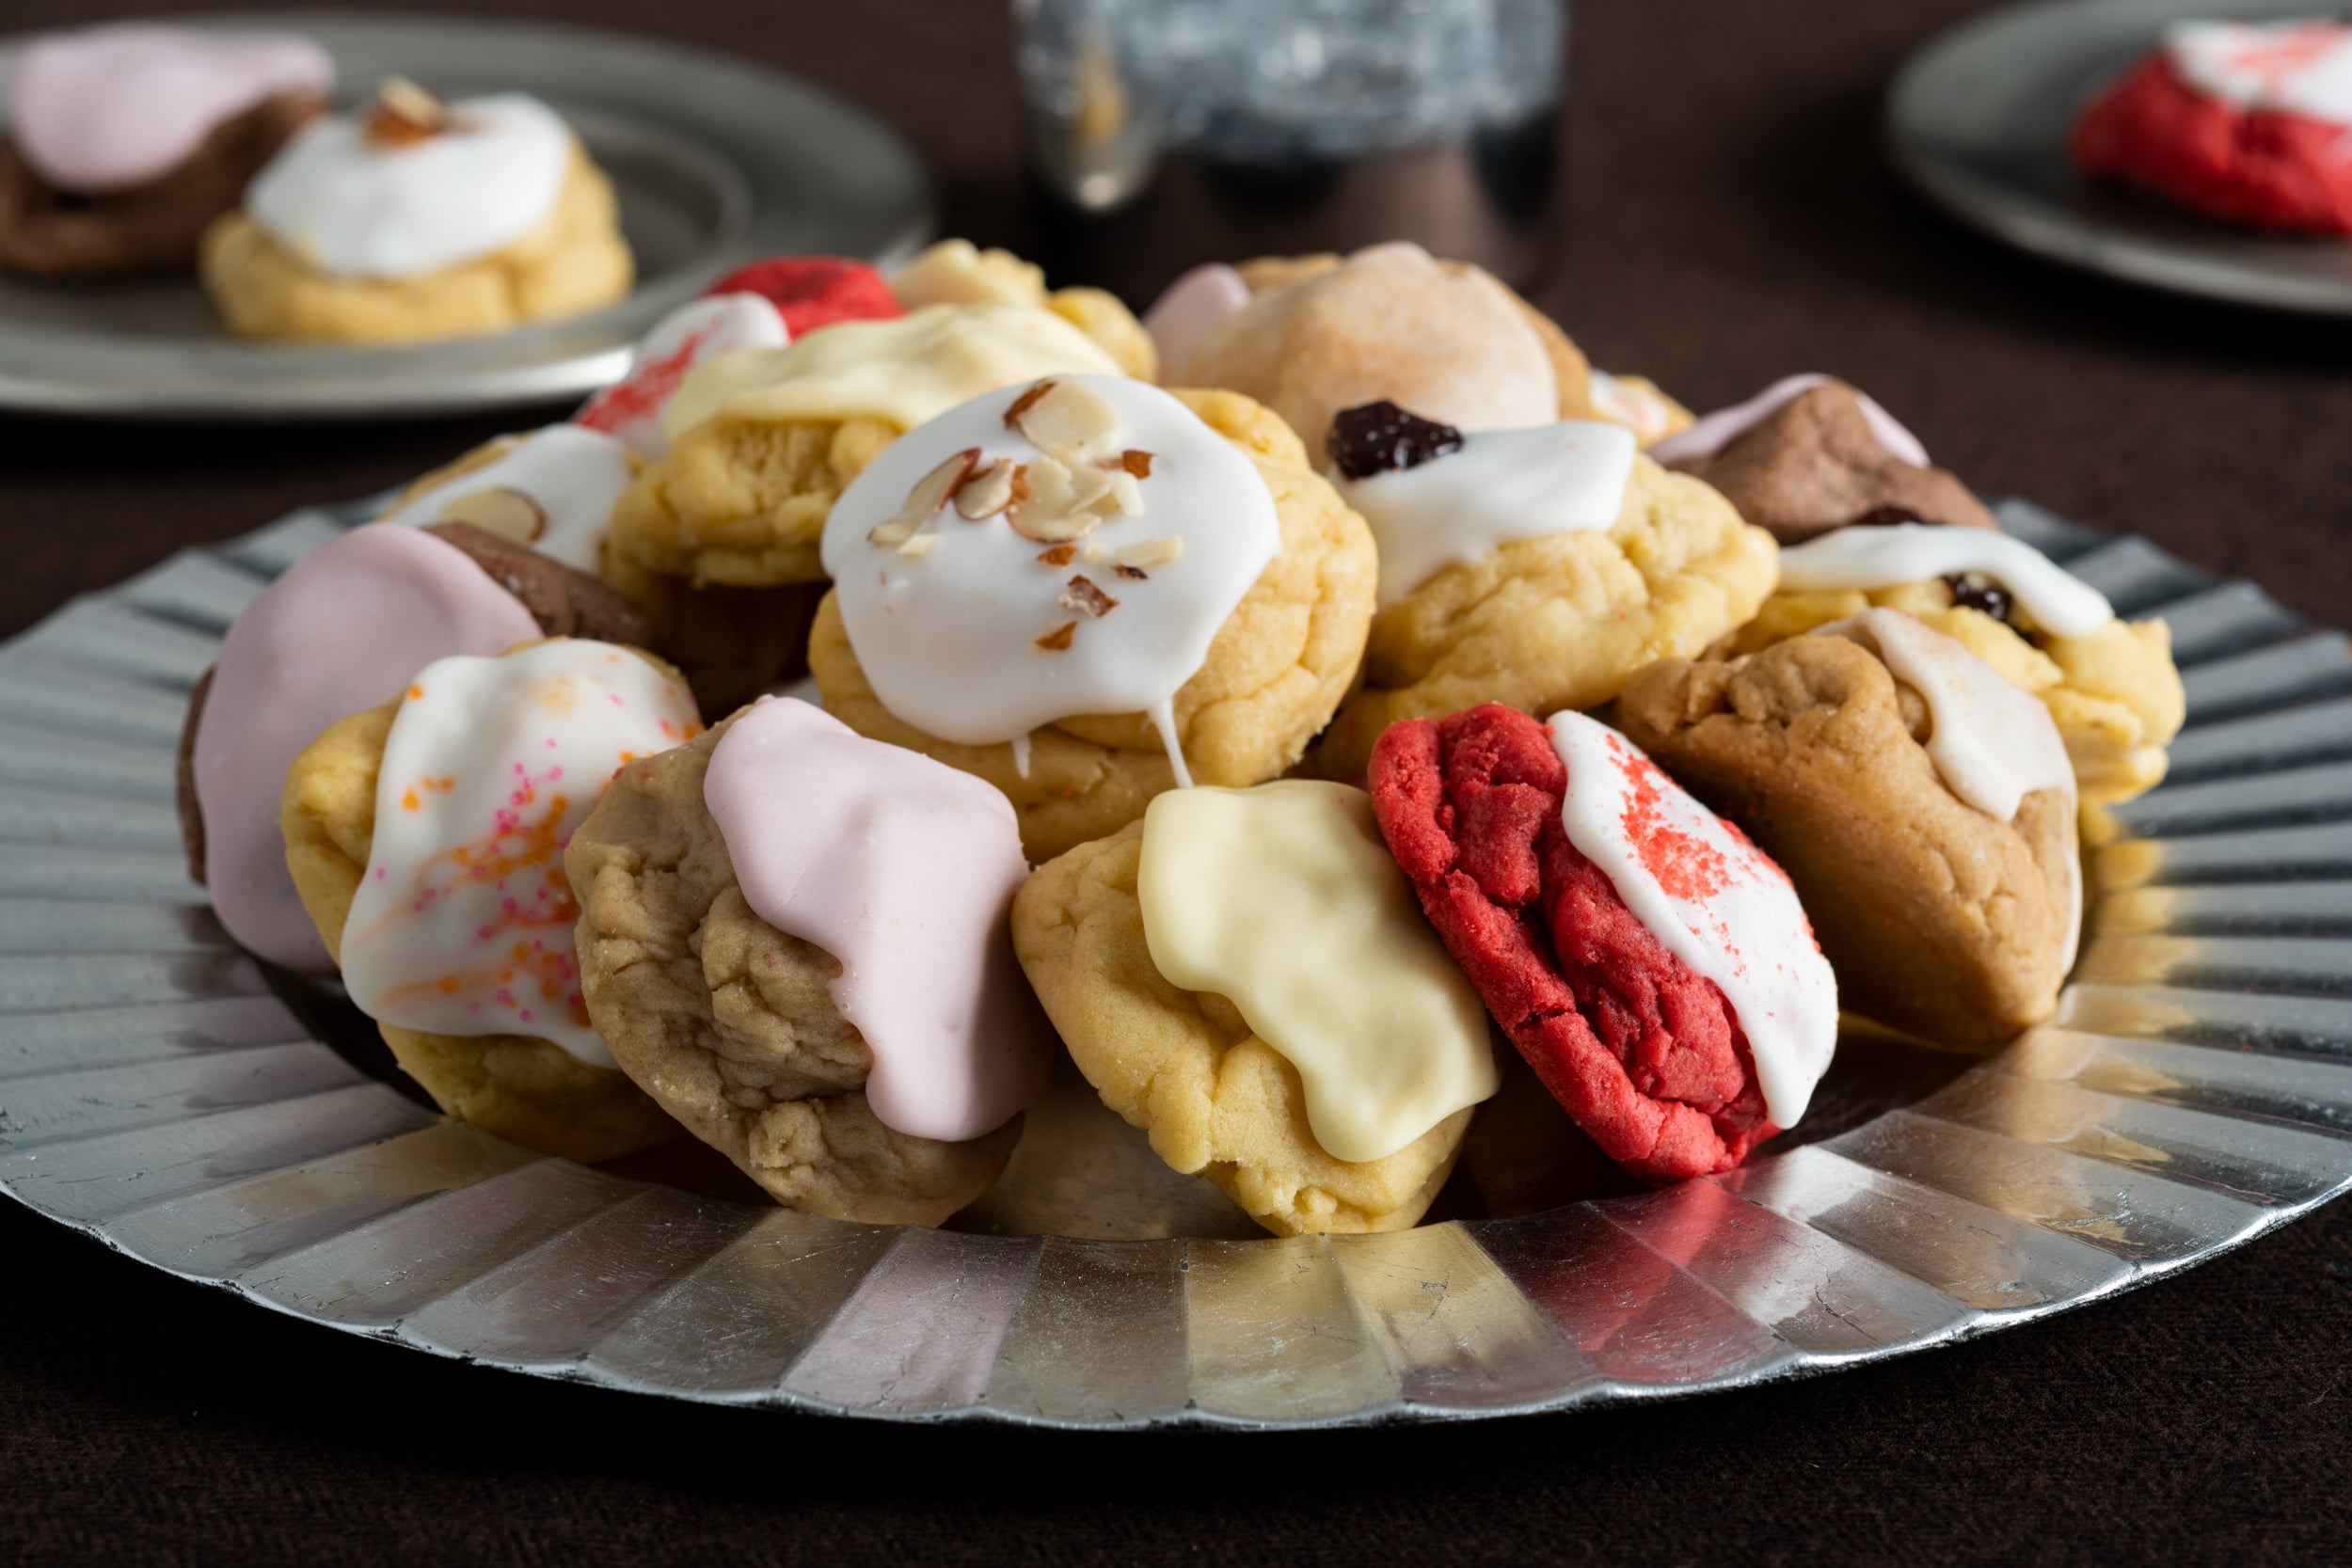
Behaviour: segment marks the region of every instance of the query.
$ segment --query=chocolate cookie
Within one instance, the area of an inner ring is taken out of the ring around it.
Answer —
[[[654,642],[653,626],[646,614],[619,591],[523,545],[467,522],[443,522],[430,525],[423,531],[457,547],[530,610],[548,637],[577,637],[649,648]]]

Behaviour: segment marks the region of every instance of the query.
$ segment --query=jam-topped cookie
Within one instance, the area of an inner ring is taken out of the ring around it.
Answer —
[[[336,72],[326,53],[309,39],[286,34],[219,34],[149,24],[116,24],[36,38],[20,48],[8,70],[6,142],[0,142],[0,267],[40,277],[65,278],[191,269],[205,227],[238,204],[247,183],[301,127],[323,112]]]
[[[1732,1168],[1756,1144],[1799,1120],[1836,1046],[1837,987],[1787,875],[1750,841],[1697,802],[1615,732],[1582,715],[1563,711],[1546,722],[1492,704],[1437,721],[1419,720],[1391,727],[1374,752],[1370,785],[1381,830],[1433,924],[1522,1055],[1559,1101],[1612,1159],[1646,1180],[1664,1181]]]
[[[591,1161],[620,1156],[671,1137],[676,1125],[618,1070],[583,1002],[573,932],[580,911],[562,862],[566,844],[621,766],[692,739],[700,728],[690,695],[673,672],[637,650],[582,640],[556,640],[521,646],[499,657],[448,657],[424,667],[397,700],[336,722],[306,748],[286,771],[281,816],[287,867],[358,1007],[375,1021],[398,1062],[447,1113],[541,1151]]]
[[[1371,628],[1360,683],[1318,747],[1317,767],[1330,778],[1360,777],[1380,732],[1393,722],[1498,702],[1531,712],[1595,706],[1613,697],[1630,673],[1660,657],[1694,654],[1751,617],[1774,584],[1774,544],[1702,482],[1668,472],[1636,451],[1636,436],[1616,423],[1582,420],[1509,431],[1459,431],[1386,403],[1343,412],[1328,437],[1343,499],[1366,517],[1379,544],[1380,610]]]
[[[626,766],[566,850],[565,863],[582,907],[578,942],[587,1012],[621,1066],[668,1111],[788,1207],[868,1222],[937,1224],[984,1192],[1003,1167],[1047,1078],[1053,1040],[1013,958],[1008,923],[1012,897],[1028,872],[1009,806],[987,784],[913,752],[864,738],[803,702],[766,699],[689,745]]]
[[[1116,376],[1058,376],[983,395],[932,420],[886,450],[842,496],[825,529],[824,561],[836,584],[818,612],[809,658],[827,708],[863,734],[914,748],[990,781],[1012,800],[1031,858],[1041,861],[1133,822],[1155,794],[1184,783],[1241,786],[1280,775],[1329,718],[1356,668],[1373,609],[1375,549],[1365,525],[1307,465],[1295,439],[1273,414],[1232,393],[1168,392]]]
[[[413,84],[395,78],[356,114],[321,119],[306,128],[252,181],[241,211],[225,215],[204,235],[202,278],[231,332],[246,337],[353,343],[406,343],[494,332],[591,311],[627,294],[634,274],[611,185],[561,117],[535,97],[507,93],[445,103]]]
[[[1850,620],[1735,660],[1667,661],[1635,676],[1616,707],[1626,733],[1691,790],[1736,821],[1789,872],[1851,1010],[1931,1038],[1964,1045],[1994,1043],[2050,1016],[2074,955],[2081,918],[2074,778],[2050,713],[1955,641],[1892,609],[1867,609]]]
[[[1203,787],[1157,797],[1142,820],[1050,862],[1025,883],[1014,904],[1013,933],[1021,962],[1076,1064],[1112,1109],[1145,1132],[1172,1169],[1203,1176],[1275,1233],[1391,1231],[1416,1224],[1451,1170],[1475,1106],[1500,1081],[1479,998],[1432,933],[1380,841],[1367,797],[1345,785],[1291,780],[1237,791]]]

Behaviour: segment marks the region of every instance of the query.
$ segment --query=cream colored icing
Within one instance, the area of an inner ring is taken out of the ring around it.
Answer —
[[[1368,794],[1348,785],[1291,780],[1241,790],[1204,787],[1157,796],[1147,810],[1137,890],[1151,961],[1172,984],[1231,1000],[1250,1029],[1299,1071],[1314,1142],[1336,1160],[1363,1163],[1395,1153],[1454,1113],[1491,1097],[1500,1082],[1483,1002],[1425,922],[1410,887],[1380,838]]]
[[[1687,968],[1713,984],[1729,1003],[1747,1042],[1768,1114],[1783,1129],[1797,1124],[1836,1050],[1838,1015],[1835,977],[1786,873],[1753,843],[1682,789],[1619,733],[1575,711],[1563,711],[1546,722],[1567,774],[1561,816],[1569,842],[1602,872],[1629,911]]]
[[[491,489],[511,489],[530,498],[546,519],[546,531],[530,544],[537,551],[589,576],[597,575],[602,545],[614,505],[635,473],[628,450],[615,437],[574,424],[556,424],[511,438],[505,449],[490,462],[412,497],[377,520],[398,526],[422,528],[443,520],[443,511],[460,498]]]
[[[2002,585],[2041,629],[2058,636],[2085,636],[2115,617],[2104,594],[2069,574],[2021,539],[1989,531],[1908,523],[1887,526],[1850,526],[1780,550],[1780,589],[1789,592],[1846,590],[1868,592],[1955,574],[1979,574]]]
[[[2301,116],[2352,126],[2352,29],[2330,21],[2304,20],[2253,25],[2204,20],[2173,24],[2165,30],[2163,48],[2176,76],[2195,90],[2241,108]]]
[[[1526,429],[1466,433],[1457,450],[1406,469],[1376,473],[1359,481],[1339,480],[1343,497],[1370,524],[1378,548],[1378,603],[1383,609],[1403,599],[1450,565],[1477,561],[1505,543],[1574,531],[1606,531],[1618,520],[1639,446],[1634,433],[1621,424],[1599,421],[1568,421]]]
[[[817,329],[784,348],[738,350],[695,366],[671,401],[663,421],[672,440],[717,412],[756,420],[834,420],[870,417],[909,431],[983,392],[1057,373],[1120,373],[1109,355],[1072,323],[1042,309],[1006,303],[929,306],[894,320],[840,322]]]
[[[2015,687],[1961,643],[1907,615],[1882,607],[1820,628],[1818,635],[1844,636],[1874,651],[1894,677],[1918,693],[1929,708],[1931,729],[1924,746],[1939,776],[1957,800],[2002,822],[2013,821],[2026,794],[2044,789],[2062,791],[2071,807],[2076,797],[2075,775],[2054,721],[2042,702]],[[2070,856],[2063,866],[2071,910],[2063,966],[2071,968],[2078,937],[2082,894],[2078,869]]]
[[[563,873],[563,851],[621,765],[689,740],[699,729],[691,695],[667,672],[617,644],[557,639],[496,657],[453,657],[437,660],[415,675],[394,719],[380,766],[370,861],[341,936],[342,976],[355,1005],[379,1022],[448,1036],[511,1034],[548,1038],[583,1064],[612,1068],[612,1057],[587,1020],[572,936],[579,907]]]

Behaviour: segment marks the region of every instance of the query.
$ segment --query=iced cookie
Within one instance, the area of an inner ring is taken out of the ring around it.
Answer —
[[[1007,304],[1045,309],[1073,323],[1108,353],[1123,373],[1147,381],[1155,379],[1161,367],[1153,337],[1115,296],[1100,289],[1080,286],[1048,290],[1041,269],[1003,249],[979,250],[967,240],[950,239],[934,244],[889,275],[889,287],[901,307],[911,310],[935,305]]]
[[[1176,1171],[1203,1176],[1275,1233],[1391,1231],[1415,1225],[1450,1172],[1475,1106],[1500,1082],[1479,998],[1434,936],[1380,841],[1365,794],[1343,785],[1295,780],[1237,791],[1203,788],[1160,795],[1141,820],[1051,861],[1025,884],[1014,904],[1013,935],[1022,964],[1075,1062],[1110,1108],[1148,1133],[1153,1149]]]
[[[286,774],[281,813],[286,866],[357,1006],[376,1021],[398,1063],[451,1115],[544,1152],[589,1161],[618,1157],[668,1138],[675,1124],[617,1069],[583,1003],[573,929],[580,911],[562,863],[565,847],[621,766],[691,739],[700,730],[689,694],[672,671],[632,649],[578,639],[520,646],[500,657],[452,656],[423,667],[398,700],[334,722],[295,758]]]
[[[896,320],[850,320],[825,326],[780,349],[736,352],[699,366],[689,374],[663,416],[671,450],[641,474],[615,510],[612,537],[616,554],[639,571],[701,584],[766,587],[823,580],[818,544],[828,512],[844,488],[897,436],[980,393],[1055,373],[1120,373],[1118,360],[1088,333],[1048,309],[1015,303],[923,306]]]
[[[1589,398],[1595,416],[1624,425],[1633,431],[1642,448],[1649,449],[1692,426],[1696,416],[1645,376],[1616,375],[1596,369],[1590,372]]]
[[[664,419],[668,404],[696,365],[736,350],[783,348],[793,337],[783,313],[771,301],[755,293],[727,291],[694,300],[670,312],[635,346],[629,370],[619,382],[590,398],[573,417],[571,423],[612,437],[641,458],[655,459],[669,450]]]
[[[1748,653],[1876,606],[1903,611],[1957,641],[2049,708],[2067,747],[2084,801],[2109,803],[2135,798],[2163,780],[2167,747],[2185,721],[2185,691],[2170,655],[2169,630],[2162,621],[2124,622],[2116,616],[2104,596],[2016,538],[2002,533],[1904,524],[1847,527],[1780,552],[1780,586],[1752,622],[1712,651],[1718,657]]]
[[[619,1064],[671,1114],[788,1207],[866,1222],[937,1224],[984,1192],[1003,1167],[1047,1078],[1054,1043],[1012,954],[1008,920],[1014,892],[1028,873],[1009,807],[986,784],[914,753],[863,738],[803,702],[766,699],[691,744],[627,766],[572,840],[564,863],[581,902],[579,946],[587,1011]]]
[[[2050,714],[1954,641],[1895,610],[1871,608],[1846,624],[1736,660],[1666,661],[1636,676],[1616,707],[1624,731],[1692,792],[1741,825],[1792,877],[1851,1010],[1931,1038],[1965,1045],[1994,1043],[2050,1016],[2074,952],[2081,913],[2074,779]]]
[[[1234,393],[1166,392],[1138,380],[1093,374],[1050,378],[977,397],[890,446],[842,496],[824,531],[824,564],[836,584],[818,612],[809,659],[828,709],[863,734],[918,750],[994,784],[1013,801],[1031,859],[1043,860],[1135,821],[1153,796],[1181,783],[1243,786],[1281,774],[1327,720],[1355,671],[1373,608],[1375,556],[1369,531],[1306,464],[1297,441],[1274,415]]]
[[[413,528],[443,523],[471,524],[592,578],[599,570],[612,507],[634,476],[637,465],[627,446],[613,436],[572,423],[548,426],[523,435],[500,436],[410,483],[376,520]]]
[[[1544,721],[1492,704],[1438,721],[1417,720],[1390,728],[1374,752],[1370,786],[1381,831],[1436,928],[1531,1068],[1601,1148],[1633,1175],[1662,1182],[1732,1168],[1757,1143],[1799,1120],[1836,1046],[1837,988],[1786,873],[1746,838],[1692,799],[1615,732],[1573,711]]]
[[[1399,720],[1435,717],[1494,701],[1534,713],[1596,706],[1613,698],[1631,672],[1661,657],[1693,655],[1751,617],[1775,582],[1774,545],[1704,483],[1666,471],[1637,451],[1634,435],[1611,421],[1570,421],[1512,431],[1463,432],[1385,404],[1343,413],[1330,438],[1343,498],[1368,520],[1379,544],[1380,606],[1367,643],[1361,682],[1317,749],[1317,766],[1328,778],[1360,777],[1381,730]]]
[[[145,24],[118,24],[36,38],[18,50],[8,73],[6,142],[0,144],[0,267],[52,278],[192,269],[204,228],[237,205],[247,183],[304,124],[322,113],[334,79],[334,66],[323,48],[290,34],[220,34]]]
[[[306,128],[253,180],[242,211],[223,216],[203,237],[202,277],[230,331],[248,337],[355,343],[405,343],[487,333],[592,311],[627,294],[634,273],[612,188],[560,116],[538,99],[513,92],[445,104],[414,85],[395,78],[358,114],[321,119]]]
[[[1783,544],[1794,544],[1858,521],[1904,519],[1994,531],[1999,525],[1968,487],[1946,470],[1932,467],[1920,442],[1873,401],[1847,385],[1814,373],[1785,378],[1748,402],[1709,415],[1649,449],[1658,462],[1704,480],[1728,498],[1750,523],[1768,529]]]

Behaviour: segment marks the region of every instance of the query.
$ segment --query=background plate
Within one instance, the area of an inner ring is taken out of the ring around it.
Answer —
[[[2066,154],[2067,129],[2089,93],[2152,47],[2166,23],[2190,17],[2263,21],[2312,15],[2332,8],[2299,0],[2062,0],[2009,8],[1954,28],[1920,51],[1899,73],[1889,96],[1886,133],[1894,164],[1926,195],[1966,222],[2027,251],[2132,282],[2229,301],[2321,314],[2352,315],[2352,244],[2341,240],[2273,238],[2199,219],[2147,198],[2089,181],[2075,172]]]
[[[1712,1389],[1855,1364],[2026,1322],[2196,1264],[2352,1186],[2352,642],[2304,626],[2252,585],[2217,582],[2140,540],[2107,538],[2012,500],[2001,519],[2132,613],[2170,622],[2190,703],[2168,784],[2095,825],[2085,950],[2057,1018],[1996,1054],[1871,1086],[1886,1056],[1843,1053],[1803,1131],[1731,1175],[1505,1221],[1443,1222],[1388,1236],[1117,1242],[860,1226],[704,1196],[536,1155],[435,1114],[322,1043],[217,925],[185,872],[172,800],[174,751],[186,694],[231,618],[275,574],[372,508],[307,512],[216,550],[185,552],[107,594],[77,601],[0,652],[0,1190],[130,1256],[313,1322],[496,1367],[690,1399],[884,1418],[995,1420],[1084,1428],[1174,1425],[1316,1426],[1545,1410]]]
[[[334,419],[469,411],[576,397],[620,376],[634,341],[662,314],[742,261],[781,252],[820,252],[895,261],[930,237],[933,219],[929,182],[910,147],[865,112],[794,78],[706,52],[617,33],[527,21],[401,13],[283,12],[214,15],[184,20],[206,28],[294,28],[316,40],[337,58],[340,100],[363,99],[386,74],[406,74],[449,96],[516,88],[539,95],[566,116],[615,185],[640,277],[628,299],[591,315],[484,338],[406,348],[363,349],[242,343],[226,338],[193,279],[83,285],[46,284],[0,275],[0,408],[67,414],[207,419]],[[0,41],[0,79],[21,41]]]

